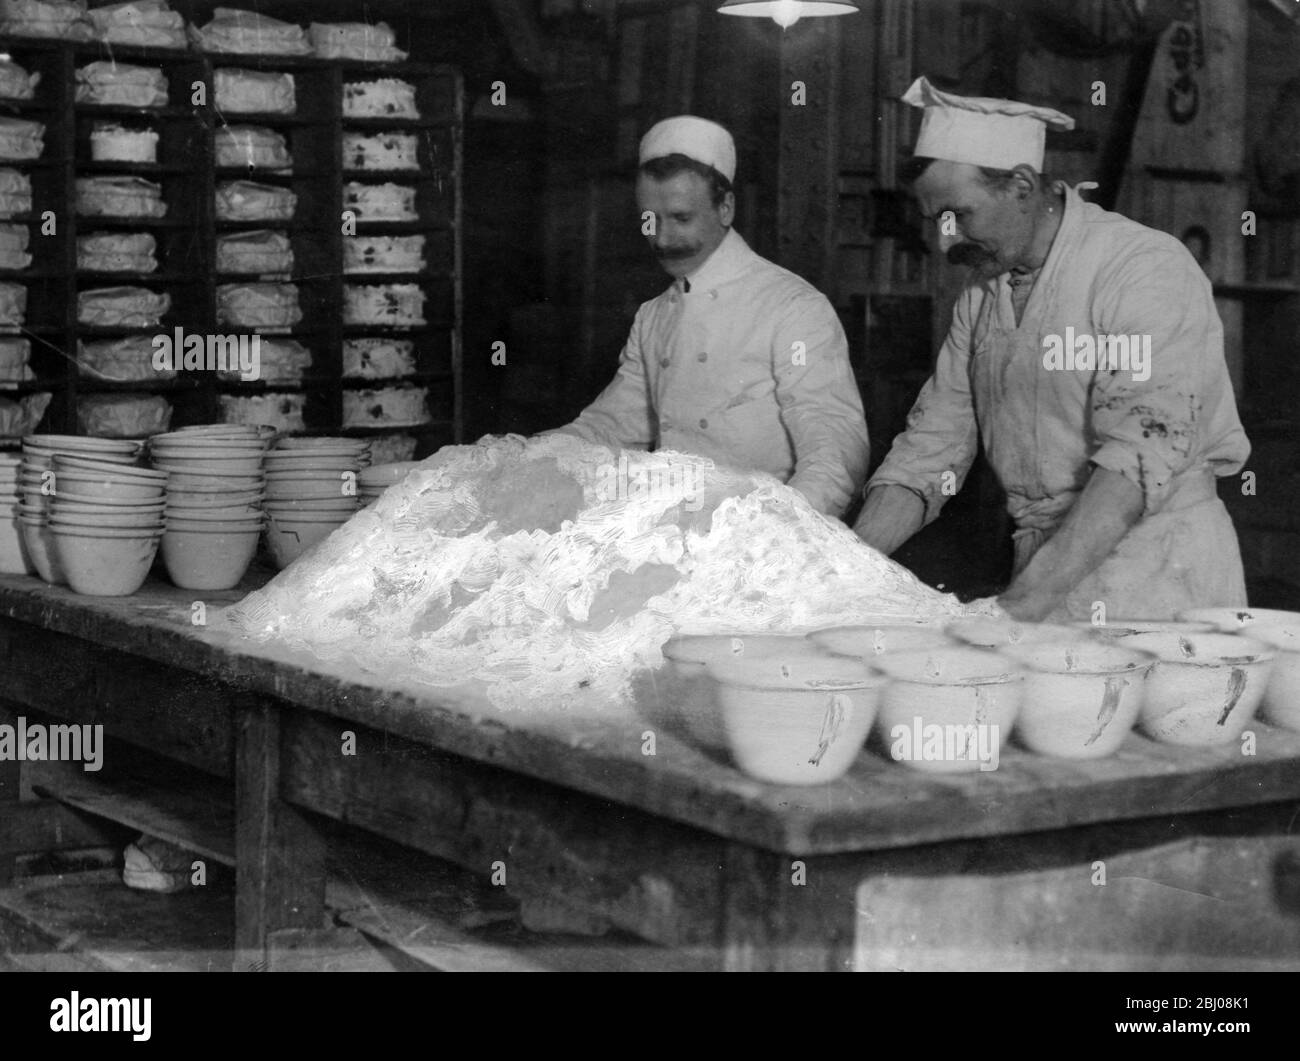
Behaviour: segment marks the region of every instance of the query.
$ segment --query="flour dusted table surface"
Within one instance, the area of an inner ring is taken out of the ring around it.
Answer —
[[[499,712],[477,690],[387,687],[383,679],[235,637],[220,622],[220,610],[268,577],[256,571],[237,592],[200,594],[153,581],[132,598],[89,598],[24,577],[0,576],[0,648],[8,713],[36,712],[59,721],[104,724],[106,734],[195,770],[192,789],[174,791],[175,837],[237,867],[237,968],[257,963],[282,930],[318,929],[324,910],[324,844],[308,810],[498,878],[536,919],[619,927],[699,961],[735,968],[1300,967],[1300,842],[1292,838],[1300,797],[1300,735],[1256,724],[1256,752],[1171,748],[1133,734],[1116,757],[1086,764],[1049,760],[1008,746],[996,771],[944,777],[921,774],[867,751],[838,783],[808,788],[765,786],[656,728],[654,755],[643,754],[649,722],[634,712],[594,703],[564,714]],[[93,810],[108,785],[116,786],[114,815],[142,828],[157,818],[131,819],[132,785],[150,778],[71,776],[59,798]],[[34,848],[56,807],[10,804],[0,855]],[[0,763],[0,795],[15,799],[20,763]],[[198,796],[213,785],[229,794],[225,810]],[[193,623],[196,600],[206,609],[206,626]]]

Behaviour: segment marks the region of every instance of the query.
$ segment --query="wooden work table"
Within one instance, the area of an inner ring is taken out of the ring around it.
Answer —
[[[406,686],[233,634],[221,620],[220,610],[269,577],[256,570],[237,591],[199,595],[154,580],[132,598],[85,598],[27,577],[0,576],[0,633],[8,706],[67,722],[104,724],[106,734],[193,769],[194,784],[175,794],[180,838],[237,869],[237,968],[258,964],[280,931],[318,927],[324,903],[324,845],[312,815],[323,815],[494,877],[522,902],[562,908],[594,928],[622,928],[700,963],[733,968],[1147,968],[1300,967],[1300,843],[1287,835],[1300,798],[1300,735],[1255,723],[1256,751],[1174,748],[1132,734],[1117,756],[1093,762],[1053,761],[1007,745],[997,771],[945,776],[919,773],[866,750],[841,781],[814,787],[769,786],[751,779],[628,709],[593,703],[567,712],[510,712],[494,708],[480,690]],[[88,773],[54,796],[93,809],[98,779]],[[206,814],[195,793],[226,792],[229,814]],[[0,764],[0,788],[13,798],[17,764]],[[647,729],[655,732],[654,755],[644,754]],[[203,602],[206,622],[196,626],[194,602]]]

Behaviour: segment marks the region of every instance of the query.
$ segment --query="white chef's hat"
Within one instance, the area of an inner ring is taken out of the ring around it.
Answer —
[[[694,116],[685,115],[666,119],[657,123],[645,134],[640,143],[639,163],[673,154],[680,154],[714,168],[729,181],[734,180],[736,165],[736,151],[732,136],[724,127],[714,122]]]
[[[923,77],[918,77],[902,97],[903,102],[925,109],[913,155],[1008,170],[1025,163],[1042,172],[1046,129],[1070,130],[1074,127],[1074,120],[1061,112],[1008,100],[959,96],[937,90]]]

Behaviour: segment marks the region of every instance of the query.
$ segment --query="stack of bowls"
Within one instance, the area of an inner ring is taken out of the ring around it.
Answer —
[[[380,497],[389,487],[402,481],[410,471],[420,466],[421,462],[415,461],[400,462],[381,464],[362,469],[359,475],[359,499],[361,507],[367,507]]]
[[[124,596],[136,592],[144,582],[153,563],[163,533],[166,473],[126,464],[59,453],[53,456],[54,489],[49,508],[49,525],[55,557],[71,588],[77,593],[98,596]]]
[[[162,544],[163,560],[171,580],[181,588],[196,590],[225,590],[238,584],[254,557],[264,521],[262,506],[265,486],[263,463],[269,439],[256,428],[237,425],[211,425],[154,436],[149,443],[154,467],[168,471],[167,525]]]
[[[117,440],[80,436],[41,434],[25,436],[23,440],[23,458],[19,474],[20,503],[18,510],[18,523],[27,560],[43,580],[52,584],[62,584],[68,581],[59,562],[49,521],[51,503],[55,494],[54,456],[58,454],[86,457],[103,462],[128,466],[135,466],[143,444],[132,440]]]
[[[267,516],[267,546],[277,568],[284,568],[351,518],[359,509],[358,480],[362,468],[368,460],[369,441],[344,438],[291,438],[281,440],[278,447],[266,454],[267,488],[265,505]]]
[[[29,573],[29,568],[25,560],[18,521],[19,495],[19,479],[22,457],[16,454],[2,454],[0,458],[0,573],[21,574]]]

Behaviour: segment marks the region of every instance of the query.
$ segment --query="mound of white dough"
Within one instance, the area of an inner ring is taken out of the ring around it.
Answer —
[[[762,474],[739,473],[686,453],[613,451],[560,434],[537,438],[487,437],[475,445],[444,448],[290,567],[226,612],[238,630],[251,639],[272,640],[392,679],[438,687],[480,682],[498,707],[566,706],[579,694],[624,698],[636,670],[662,664],[661,646],[676,633],[802,631],[843,624],[935,622],[990,610],[932,590],[895,563],[863,544],[843,523],[820,516],[799,493]]]

